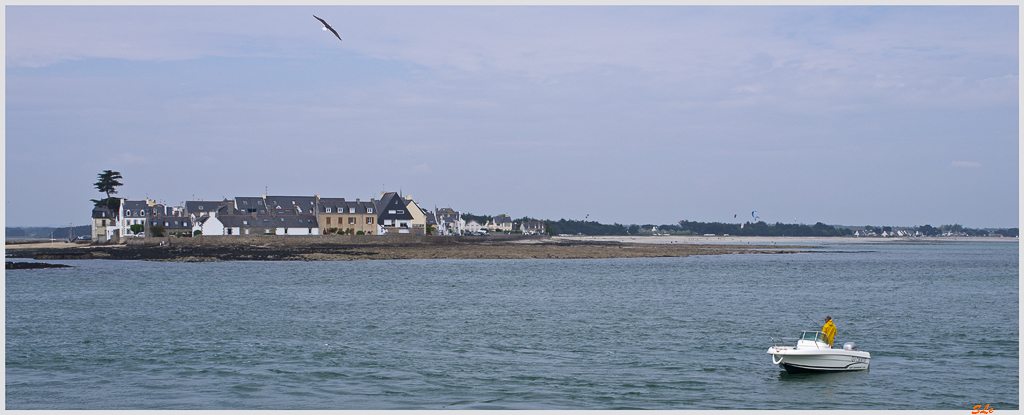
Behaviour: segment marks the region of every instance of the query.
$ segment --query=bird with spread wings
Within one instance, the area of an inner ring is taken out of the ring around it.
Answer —
[[[339,35],[337,31],[330,26],[327,22],[320,18],[314,15],[313,16],[313,17],[320,21],[324,26],[323,29],[326,30],[330,30],[339,40],[340,41],[342,40]]]

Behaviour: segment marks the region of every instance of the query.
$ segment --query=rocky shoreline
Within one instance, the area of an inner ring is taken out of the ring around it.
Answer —
[[[72,266],[60,264],[54,264],[35,262],[19,262],[5,261],[5,270],[43,269],[52,268],[69,268]]]
[[[460,242],[439,244],[410,242],[387,244],[329,243],[287,244],[240,244],[132,245],[70,247],[39,247],[12,249],[8,247],[6,251],[8,258],[33,258],[39,260],[72,259],[97,259],[199,262],[245,260],[264,261],[376,260],[399,259],[579,259],[604,258],[684,257],[694,255],[713,255],[751,253],[770,254],[806,252],[815,250],[807,247],[791,246],[749,246],[702,244],[642,244],[599,241],[576,241],[543,240],[539,241]]]

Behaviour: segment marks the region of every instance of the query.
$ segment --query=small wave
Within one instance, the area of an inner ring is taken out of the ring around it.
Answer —
[[[315,372],[312,372],[309,374],[316,378],[321,379],[349,378],[350,376],[344,373],[337,372],[331,371],[319,371]]]

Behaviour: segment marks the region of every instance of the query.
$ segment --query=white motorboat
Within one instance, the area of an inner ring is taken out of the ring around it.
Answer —
[[[824,340],[825,334],[819,331],[803,331],[798,339],[784,338],[779,341],[773,338],[773,346],[766,352],[772,355],[772,361],[790,373],[809,372],[826,372],[864,370],[868,369],[870,362],[870,352],[856,350],[856,345],[852,342],[845,343],[842,348],[833,348]]]

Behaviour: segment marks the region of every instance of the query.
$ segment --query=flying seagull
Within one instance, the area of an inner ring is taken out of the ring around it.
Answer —
[[[313,17],[320,21],[323,25],[324,25],[323,30],[329,30],[341,41],[340,35],[325,21],[317,16],[313,15]]]

